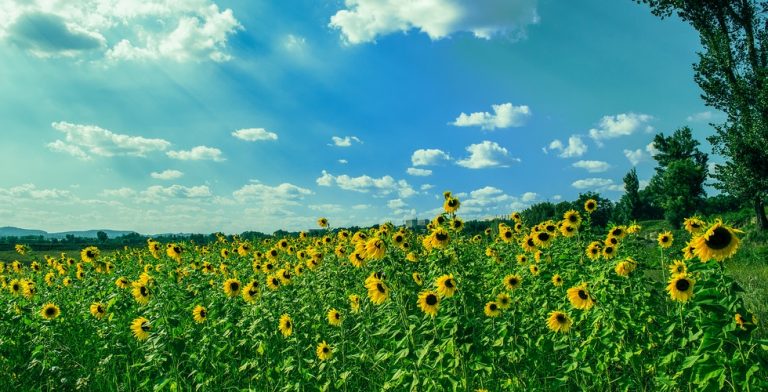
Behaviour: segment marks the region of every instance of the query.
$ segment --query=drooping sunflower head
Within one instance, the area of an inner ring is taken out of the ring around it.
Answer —
[[[329,224],[327,219],[323,217],[322,217],[317,220],[317,223],[319,227],[324,228],[328,227]]]
[[[506,288],[511,291],[516,289],[520,287],[522,283],[522,277],[519,275],[515,274],[511,274],[504,277],[503,282]]]
[[[418,286],[422,286],[423,284],[423,280],[419,272],[417,271],[415,272],[413,272],[412,277],[414,281]]]
[[[454,294],[457,289],[456,282],[452,273],[447,275],[443,275],[437,278],[435,285],[436,285],[437,291],[442,297],[448,298],[454,295]]]
[[[50,303],[46,303],[42,308],[40,312],[41,317],[47,320],[51,320],[57,318],[60,314],[60,308],[56,304]]]
[[[438,309],[439,309],[440,297],[438,293],[433,291],[424,291],[419,294],[418,299],[418,306],[424,313],[429,315],[433,317],[437,315]]]
[[[657,241],[660,247],[666,249],[672,246],[673,240],[674,240],[673,235],[670,231],[666,231],[659,234],[657,238]]]
[[[692,235],[696,235],[700,233],[704,228],[705,222],[696,216],[695,216],[684,219],[684,226],[685,230],[692,234]]]
[[[200,305],[197,305],[193,310],[192,312],[193,318],[195,322],[200,324],[205,322],[208,316],[208,313],[206,308]]]
[[[284,337],[289,337],[292,333],[293,327],[293,323],[291,317],[287,314],[282,314],[279,320],[279,330]]]
[[[499,316],[501,312],[501,310],[497,302],[493,301],[490,301],[485,304],[484,308],[484,312],[487,317],[489,317],[494,318]]]
[[[694,253],[702,262],[706,262],[712,259],[719,261],[732,257],[738,249],[740,241],[736,233],[741,231],[728,226],[717,220],[701,235],[692,241],[694,248]]]
[[[138,280],[132,283],[132,292],[131,290],[132,295],[137,302],[142,305],[146,305],[149,301],[152,294],[150,289],[148,285],[142,280]]]
[[[368,294],[370,301],[376,305],[381,305],[388,299],[389,295],[389,289],[385,283],[381,280],[377,279],[373,279],[366,282],[366,287],[368,290]]]
[[[686,274],[688,273],[683,273],[671,277],[667,289],[671,299],[675,301],[684,302],[688,301],[693,295],[693,289],[695,281]]]
[[[568,315],[561,311],[554,311],[549,314],[549,317],[547,323],[548,328],[554,332],[559,333],[568,333],[571,327],[572,322]]]
[[[243,288],[242,292],[242,296],[245,301],[249,303],[254,302],[257,298],[259,294],[259,283],[257,280],[253,280]]]
[[[350,304],[350,308],[353,313],[358,313],[360,309],[360,298],[359,296],[355,294],[351,294],[349,297]]]
[[[138,317],[132,321],[131,325],[131,329],[133,334],[137,340],[142,341],[148,339],[150,335],[151,327],[149,320],[143,317]]]

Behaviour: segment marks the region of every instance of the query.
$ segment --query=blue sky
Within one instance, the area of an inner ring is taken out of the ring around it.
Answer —
[[[362,225],[436,215],[444,189],[460,195],[464,219],[484,218],[520,210],[535,202],[574,199],[580,192],[597,191],[614,201],[622,196],[622,176],[635,165],[642,181],[653,174],[652,135],[689,125],[709,153],[706,137],[720,114],[704,106],[691,73],[699,43],[694,30],[676,19],[660,20],[632,1],[481,0],[373,0],[268,2],[199,0],[32,1],[0,0],[6,13],[0,17],[0,168],[0,224],[53,231],[98,228],[135,230],[144,233],[311,229],[317,216],[327,216],[334,226]]]

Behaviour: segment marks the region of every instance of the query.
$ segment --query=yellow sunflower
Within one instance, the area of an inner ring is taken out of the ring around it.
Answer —
[[[132,283],[133,288],[132,289],[132,294],[134,298],[138,303],[142,305],[146,305],[151,297],[151,290],[141,279]]]
[[[257,280],[253,280],[245,286],[242,292],[242,296],[245,301],[250,303],[254,301],[258,297],[259,291],[259,283]]]
[[[40,312],[40,315],[44,318],[48,320],[51,320],[57,318],[60,314],[60,308],[56,305],[52,303],[46,303],[42,308]]]
[[[674,239],[673,235],[670,231],[666,231],[659,234],[657,238],[658,243],[660,247],[666,249],[672,246],[673,241]]]
[[[692,241],[695,255],[704,263],[712,259],[717,261],[721,261],[734,255],[739,247],[740,241],[736,234],[743,231],[735,229],[723,224],[721,220],[717,220],[703,234]]]
[[[319,227],[324,228],[328,227],[329,224],[327,219],[323,217],[322,217],[317,220],[317,223]]]
[[[538,276],[540,271],[538,266],[535,264],[531,264],[530,263],[529,268],[530,273],[534,276]]]
[[[281,283],[280,279],[275,275],[271,275],[266,277],[267,287],[271,290],[276,290],[280,287]]]
[[[447,198],[446,198],[443,206],[444,210],[448,213],[453,213],[458,210],[460,206],[460,202],[457,198],[453,197],[449,197]]]
[[[282,314],[279,320],[279,330],[283,336],[287,338],[292,334],[293,328],[293,323],[291,317],[287,314]]]
[[[613,258],[615,255],[616,250],[615,246],[611,245],[608,245],[604,247],[602,251],[602,255],[605,260],[609,260]]]
[[[673,264],[669,266],[669,269],[672,276],[686,273],[687,272],[687,268],[686,263],[680,260],[674,260]]]
[[[520,287],[522,282],[522,277],[519,275],[515,274],[511,274],[504,277],[503,282],[507,289],[507,290],[511,291],[516,289]]]
[[[322,361],[329,360],[332,356],[332,348],[324,341],[323,341],[317,346],[316,353],[318,358]]]
[[[541,247],[545,248],[549,246],[551,242],[554,237],[551,231],[546,230],[536,233],[533,237],[534,241],[537,247]]]
[[[92,316],[99,320],[103,318],[106,314],[106,306],[102,303],[99,302],[95,302],[90,305],[90,309],[89,309]]]
[[[85,248],[81,251],[81,258],[84,262],[89,263],[95,261],[98,256],[99,256],[100,252],[98,248],[94,246],[90,246]]]
[[[586,212],[591,214],[593,212],[597,209],[598,203],[593,199],[589,199],[585,201],[584,208]]]
[[[201,305],[197,305],[193,310],[192,312],[193,318],[195,322],[200,324],[205,322],[207,318],[208,314],[207,309]]]
[[[137,340],[142,341],[148,339],[150,334],[151,326],[149,320],[143,317],[138,317],[132,321],[131,325],[131,329],[134,335]]]
[[[587,310],[594,306],[594,302],[589,293],[586,282],[581,284],[581,285],[570,288],[567,290],[567,294],[568,298],[571,303],[576,309]]]
[[[586,250],[586,253],[588,257],[592,260],[597,260],[600,256],[602,251],[602,247],[601,243],[597,241],[592,241],[589,245]]]
[[[333,326],[340,326],[343,320],[343,318],[340,312],[334,308],[332,308],[327,314],[328,323]]]
[[[501,293],[497,295],[496,302],[497,303],[499,308],[502,309],[508,309],[511,305],[511,297],[507,294],[505,293]]]
[[[494,318],[499,316],[501,312],[499,305],[494,301],[490,301],[485,304],[484,308],[484,312],[487,317],[489,317]]]
[[[454,295],[457,288],[455,280],[452,273],[448,275],[443,275],[437,278],[435,285],[436,285],[437,291],[442,297],[448,298]]]
[[[557,287],[561,287],[563,285],[563,281],[562,277],[558,274],[554,274],[556,275],[553,275],[552,280],[553,285]]]
[[[439,307],[440,299],[439,295],[433,291],[424,291],[419,294],[418,299],[418,305],[421,310],[425,313],[431,316],[436,316]]]
[[[667,288],[671,299],[675,301],[686,302],[693,296],[693,287],[696,281],[689,277],[688,277],[687,273],[683,273],[674,276],[670,279]]]
[[[506,227],[505,228],[499,231],[499,235],[500,239],[506,243],[508,243],[514,238],[514,234],[512,230]]]
[[[684,220],[684,229],[693,235],[698,235],[703,229],[705,225],[705,222],[695,215],[694,217],[690,217]]]
[[[563,218],[563,220],[572,226],[577,227],[581,224],[582,219],[580,214],[576,211],[571,209],[564,213]]]
[[[419,272],[413,272],[412,277],[414,281],[418,286],[422,286],[423,282],[423,280]]]
[[[549,314],[549,317],[547,323],[548,328],[554,332],[558,333],[568,333],[571,327],[572,322],[568,315],[561,311],[554,311]]]
[[[559,230],[562,236],[568,238],[572,237],[577,234],[578,231],[577,226],[568,223],[564,221],[559,227]]]
[[[384,282],[378,279],[374,279],[369,282],[366,286],[368,290],[368,297],[374,304],[379,305],[383,303],[388,299],[389,295],[389,289]]]
[[[439,249],[445,247],[448,243],[450,239],[449,233],[442,227],[439,227],[432,231],[429,237],[430,238],[431,246]]]
[[[350,304],[350,308],[353,313],[358,313],[360,309],[360,298],[359,296],[355,294],[351,294],[348,298],[349,298]]]
[[[223,290],[228,297],[232,298],[237,297],[240,293],[241,285],[240,281],[234,278],[231,278],[226,280],[223,284]]]
[[[386,245],[383,240],[377,237],[373,237],[366,242],[365,247],[365,253],[364,257],[369,260],[379,260],[385,256],[386,250]]]

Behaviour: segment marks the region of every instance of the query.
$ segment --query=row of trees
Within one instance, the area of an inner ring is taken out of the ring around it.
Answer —
[[[753,206],[758,229],[768,231],[768,219],[765,212],[764,201],[768,193],[768,88],[768,1],[744,0],[632,0],[638,3],[648,5],[652,13],[662,19],[675,15],[689,24],[699,33],[702,49],[699,53],[699,62],[693,65],[694,79],[702,91],[702,98],[707,105],[722,111],[728,116],[723,123],[713,125],[717,132],[707,140],[712,144],[714,152],[726,158],[726,163],[715,165],[713,176],[717,181],[714,186],[732,196],[750,202]],[[663,167],[659,160],[660,169],[668,175],[659,177],[655,185],[663,188],[665,179],[676,173],[693,178],[697,177],[696,157],[692,156],[693,162],[669,163]],[[680,192],[668,194],[662,203],[665,207],[665,213],[673,215],[678,207],[689,208],[692,201],[679,198],[698,194],[695,189],[686,189]]]

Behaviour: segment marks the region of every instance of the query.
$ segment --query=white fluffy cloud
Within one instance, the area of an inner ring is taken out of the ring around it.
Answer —
[[[519,127],[524,125],[525,120],[531,116],[531,112],[528,106],[514,106],[510,103],[503,103],[505,104],[491,105],[494,113],[484,112],[476,112],[468,114],[462,112],[451,125],[461,127],[478,126],[485,130],[492,130],[499,128]]]
[[[411,159],[413,167],[420,166],[424,166],[437,165],[442,161],[446,161],[452,159],[449,155],[441,150],[437,149],[420,149],[413,152]]]
[[[660,151],[656,148],[654,143],[652,142],[647,145],[646,145],[645,149],[652,157],[658,154]]]
[[[469,157],[455,162],[461,166],[472,169],[477,169],[495,167],[506,167],[513,161],[519,162],[519,159],[510,157],[507,149],[499,145],[495,142],[486,141],[466,147],[466,151],[470,153]]]
[[[713,113],[710,111],[705,111],[697,113],[696,113],[689,116],[685,119],[689,122],[702,122],[711,120],[713,117]]]
[[[526,192],[521,196],[521,200],[524,202],[529,202],[534,201],[540,196],[536,193],[532,192]]]
[[[204,185],[188,187],[179,185],[173,185],[166,187],[159,185],[149,187],[140,193],[141,202],[142,201],[152,202],[170,198],[189,198],[189,199],[210,197],[212,193],[208,186]]]
[[[278,139],[278,135],[274,132],[270,132],[263,128],[249,128],[245,129],[242,129],[232,132],[232,136],[242,140],[249,141],[269,141]]]
[[[354,136],[347,136],[343,137],[333,136],[332,138],[333,146],[342,147],[349,147],[351,146],[353,141],[358,143],[362,143],[362,142],[358,137]]]
[[[408,205],[408,204],[401,199],[394,199],[388,201],[387,205],[390,209],[397,210],[402,209]]]
[[[88,55],[92,58],[106,58],[112,60],[170,59],[177,61],[197,61],[202,60],[225,61],[231,58],[226,49],[228,38],[242,27],[230,9],[220,10],[215,2],[208,0],[180,1],[162,0],[151,1],[123,0],[39,1],[3,0],[3,15],[0,19],[0,37],[40,57]]]
[[[549,145],[548,148],[544,148],[544,152],[553,151],[559,151],[558,157],[565,158],[579,157],[583,155],[587,152],[588,148],[579,135],[573,135],[569,137],[567,146],[563,144],[563,142],[558,139],[553,140]]]
[[[51,127],[65,134],[64,140],[57,140],[47,145],[52,151],[66,153],[80,159],[87,160],[94,156],[111,157],[120,155],[142,157],[151,152],[165,150],[170,146],[170,142],[162,139],[154,139],[118,134],[94,125],[86,125],[63,122],[54,122]]]
[[[282,183],[276,186],[271,186],[258,182],[245,185],[239,189],[233,192],[234,199],[240,202],[257,202],[262,205],[293,205],[298,204],[297,200],[301,200],[306,196],[313,194],[311,190],[288,183]]]
[[[643,151],[640,149],[633,150],[625,149],[624,148],[623,152],[625,156],[630,162],[633,166],[637,166],[642,160],[644,156]]]
[[[603,191],[607,190],[614,191],[623,191],[623,184],[614,184],[614,180],[603,178],[588,178],[575,181],[572,184],[573,187],[579,189],[588,189],[598,191]]]
[[[135,196],[137,192],[131,188],[125,187],[114,189],[105,189],[99,194],[103,197],[108,197],[106,198],[115,197],[127,198]]]
[[[632,134],[639,130],[643,130],[647,132],[653,131],[653,127],[647,124],[654,118],[652,116],[644,114],[628,113],[623,113],[611,116],[604,116],[599,122],[599,127],[588,130],[590,136],[600,147],[602,144],[602,140],[615,138],[623,136],[627,136]]]
[[[428,35],[431,39],[436,40],[458,32],[469,32],[480,38],[487,39],[498,34],[524,35],[526,26],[537,23],[539,19],[536,10],[536,0],[354,0],[344,0],[345,7],[330,18],[330,26],[340,30],[346,42],[356,44],[374,41],[379,36],[416,29]]]
[[[608,170],[611,166],[607,162],[594,160],[581,160],[572,164],[573,167],[584,169],[591,173],[595,173],[604,172]]]
[[[0,188],[0,199],[10,200],[21,199],[47,200],[64,199],[69,199],[73,197],[70,191],[52,188],[48,189],[39,189],[35,184],[25,184],[8,188]]]
[[[170,170],[165,170],[161,172],[153,172],[149,175],[155,179],[166,180],[170,180],[179,178],[183,176],[183,172],[176,170],[172,170],[168,169]]]
[[[410,197],[418,193],[404,180],[395,180],[392,176],[386,175],[380,178],[375,178],[365,175],[354,177],[344,174],[345,175],[334,176],[323,169],[321,177],[316,179],[316,183],[320,186],[330,186],[335,185],[344,190],[366,193],[373,191],[378,195],[385,196],[396,192],[401,199]]]
[[[432,174],[432,170],[415,168],[411,167],[406,170],[407,174],[414,176],[429,176]]]
[[[184,160],[211,160],[219,162],[225,160],[222,156],[222,152],[217,148],[202,146],[196,146],[190,150],[168,151],[167,156],[173,159]]]

